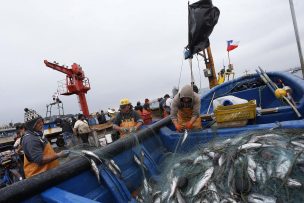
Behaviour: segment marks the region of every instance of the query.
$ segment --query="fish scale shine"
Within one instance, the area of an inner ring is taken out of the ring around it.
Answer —
[[[198,194],[201,189],[204,188],[212,176],[212,175],[214,171],[214,167],[212,167],[207,170],[205,172],[203,176],[194,187],[193,192],[193,194],[194,196]]]

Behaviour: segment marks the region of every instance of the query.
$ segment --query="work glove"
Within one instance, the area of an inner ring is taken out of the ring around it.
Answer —
[[[61,158],[65,158],[69,155],[70,151],[68,150],[62,150],[61,152],[57,153],[58,157]]]
[[[181,125],[177,124],[175,125],[176,131],[181,132],[182,132],[183,128]]]
[[[193,127],[193,125],[189,120],[186,124],[186,129],[192,129]]]
[[[127,128],[121,127],[120,130],[122,133],[128,133],[129,131],[129,129]]]
[[[137,128],[135,127],[131,127],[130,129],[130,133],[135,132],[136,132]]]

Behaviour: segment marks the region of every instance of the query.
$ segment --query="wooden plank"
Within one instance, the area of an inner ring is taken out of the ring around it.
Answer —
[[[113,127],[113,123],[111,122],[107,122],[107,123],[95,125],[90,126],[92,130],[100,131],[101,130],[105,130]]]

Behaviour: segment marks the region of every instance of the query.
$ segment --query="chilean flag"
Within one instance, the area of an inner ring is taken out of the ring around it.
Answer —
[[[227,50],[228,52],[233,50],[238,47],[239,41],[230,40],[228,41],[227,42]]]

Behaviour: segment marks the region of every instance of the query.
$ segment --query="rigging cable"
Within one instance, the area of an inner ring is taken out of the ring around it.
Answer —
[[[180,83],[182,70],[183,66],[183,63],[184,59],[182,56],[182,61],[180,69],[180,73],[179,78],[177,89],[179,90]]]
[[[192,65],[192,58],[187,59],[189,60],[190,69],[191,73],[191,85],[192,87],[194,83],[194,79]]]
[[[198,69],[200,81],[200,90],[202,88],[201,85],[201,79],[202,81],[201,76],[201,72],[200,71],[199,62],[198,55],[196,55],[196,57],[198,65]]]

